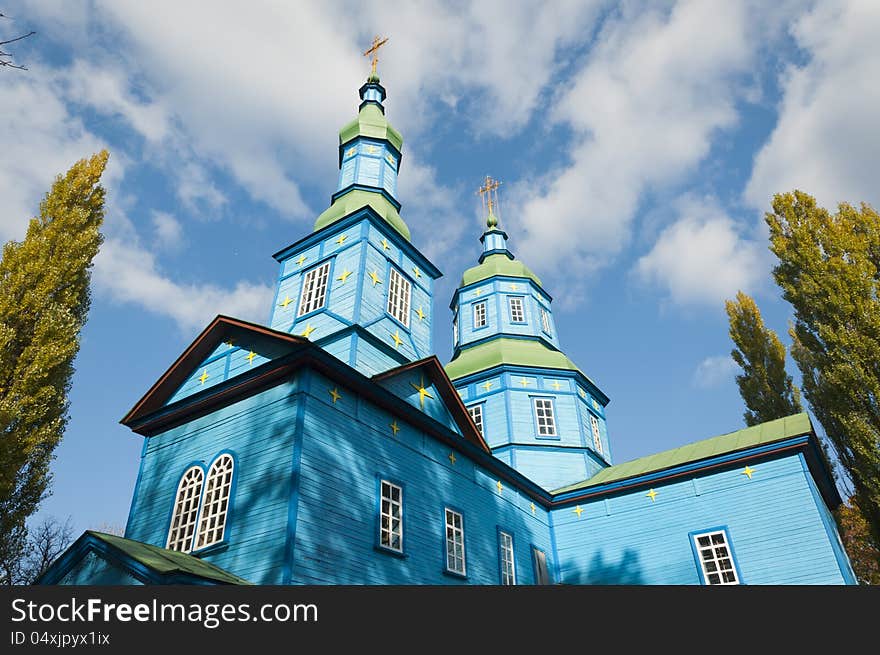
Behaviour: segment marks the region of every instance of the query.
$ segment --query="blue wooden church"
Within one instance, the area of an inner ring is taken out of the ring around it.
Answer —
[[[360,89],[359,115],[339,131],[339,180],[328,209],[318,216],[312,233],[275,253],[279,274],[269,322],[265,326],[222,315],[213,320],[121,421],[144,439],[141,462],[124,537],[86,531],[41,577],[42,584],[707,584],[855,584],[855,579],[830,512],[842,503],[807,415],[799,414],[615,465],[605,412],[610,398],[561,350],[549,295],[539,277],[513,255],[493,209],[494,183],[486,180],[487,222],[475,266],[465,271],[451,301],[454,354],[446,366],[433,354],[434,284],[442,273],[414,246],[396,194],[403,139],[385,117],[385,90],[374,70]]]

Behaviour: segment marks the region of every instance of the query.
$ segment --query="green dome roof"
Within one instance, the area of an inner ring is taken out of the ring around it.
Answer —
[[[498,338],[461,350],[458,356],[445,366],[446,374],[453,380],[503,364],[576,371],[584,375],[577,366],[562,352],[548,347],[539,341],[520,339]]]
[[[495,276],[505,276],[529,278],[538,285],[542,285],[541,281],[525,264],[502,253],[495,253],[487,256],[480,264],[465,271],[458,287],[466,286]]]
[[[400,133],[390,125],[381,109],[373,102],[367,102],[361,108],[357,117],[343,127],[339,133],[340,144],[342,145],[359,136],[388,140],[396,148],[398,152],[402,152],[403,139]]]
[[[314,226],[314,231],[318,231],[326,226],[336,222],[362,208],[368,206],[378,213],[385,221],[406,239],[410,241],[410,231],[396,209],[382,193],[356,189],[352,189],[336,199],[329,208],[319,215]]]

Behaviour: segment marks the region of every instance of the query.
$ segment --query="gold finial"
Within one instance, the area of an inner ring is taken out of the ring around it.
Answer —
[[[491,227],[496,227],[498,220],[493,210],[499,209],[497,190],[501,182],[493,179],[487,175],[483,185],[479,187],[477,192],[481,197],[484,206],[487,210],[488,214],[487,224]]]
[[[378,35],[374,37],[371,47],[364,52],[363,56],[371,57],[372,68],[371,73],[371,77],[376,75],[378,59],[377,53],[380,47],[387,43],[388,39],[387,37],[379,37]]]

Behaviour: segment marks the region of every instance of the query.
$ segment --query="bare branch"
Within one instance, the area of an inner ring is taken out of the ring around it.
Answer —
[[[6,41],[0,41],[0,46],[15,42],[36,34],[35,30],[28,33],[20,36]]]

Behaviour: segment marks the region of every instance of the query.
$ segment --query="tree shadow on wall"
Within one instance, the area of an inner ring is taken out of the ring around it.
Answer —
[[[619,562],[606,561],[601,552],[597,552],[586,571],[582,571],[566,576],[563,582],[567,584],[598,585],[642,585],[646,584],[640,568],[638,552],[627,548]]]

